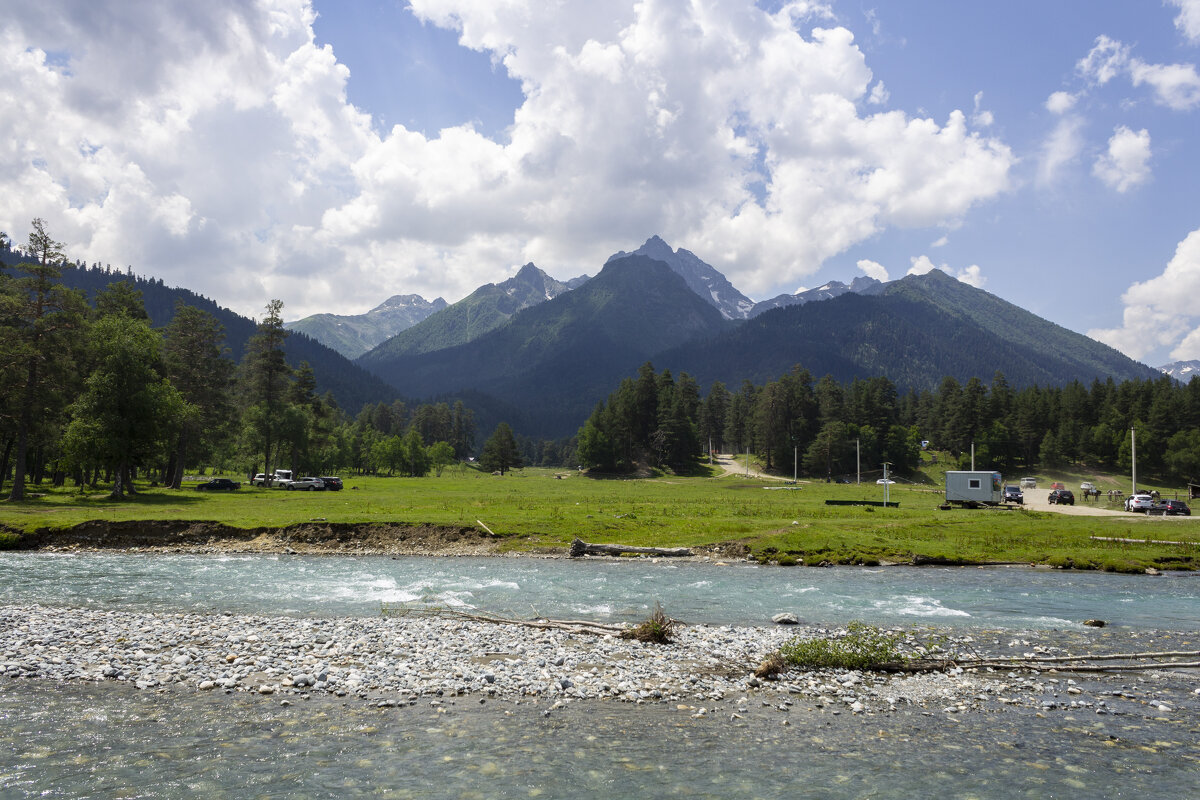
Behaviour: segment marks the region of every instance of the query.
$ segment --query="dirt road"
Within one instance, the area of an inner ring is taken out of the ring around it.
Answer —
[[[1073,490],[1076,496],[1076,501],[1074,505],[1049,504],[1048,497],[1050,492],[1049,487],[1023,491],[1025,507],[1035,510],[1066,514],[1090,516],[1127,516],[1127,512],[1123,511],[1120,506],[1109,506],[1105,495],[1097,500],[1084,501],[1077,490]]]

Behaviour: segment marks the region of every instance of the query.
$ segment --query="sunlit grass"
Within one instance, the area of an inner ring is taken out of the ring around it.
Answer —
[[[80,494],[74,488],[32,490],[39,496],[22,503],[0,502],[0,523],[18,531],[66,527],[92,520],[163,520],[213,521],[241,528],[277,527],[306,522],[433,524],[477,528],[479,521],[501,537],[507,550],[567,546],[573,538],[633,545],[702,547],[738,541],[763,560],[872,564],[921,560],[948,563],[1034,563],[1134,571],[1149,566],[1188,568],[1200,566],[1198,547],[1095,541],[1090,536],[1200,542],[1200,523],[1189,518],[1089,517],[1010,509],[941,511],[942,493],[929,487],[894,484],[889,494],[901,507],[825,506],[825,499],[882,501],[882,488],[872,482],[861,486],[803,482],[796,488],[767,490],[785,484],[739,476],[636,479],[594,479],[572,472],[528,468],[500,477],[465,469],[451,469],[442,476],[413,479],[344,476],[346,489],[340,492],[302,492],[244,487],[236,492],[207,494],[188,489],[144,488],[134,500],[114,503],[103,491]]]

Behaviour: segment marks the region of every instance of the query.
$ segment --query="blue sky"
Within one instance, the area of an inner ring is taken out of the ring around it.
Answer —
[[[865,274],[892,279],[935,267],[1152,364],[1200,356],[1200,208],[1197,204],[1200,96],[1200,0],[1010,2],[1006,3],[679,0],[546,4],[535,0],[171,1],[136,7],[122,1],[18,0],[0,40],[0,98],[14,113],[0,121],[0,226],[19,242],[39,215],[77,258],[117,265],[192,288],[248,315],[279,296],[290,319],[316,312],[359,313],[400,292],[457,300],[482,283],[504,280],[529,260],[560,279],[598,271],[607,255],[657,234],[709,261],[754,300]]]

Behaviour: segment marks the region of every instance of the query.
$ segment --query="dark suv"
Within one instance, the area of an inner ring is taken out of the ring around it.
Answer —
[[[1155,504],[1151,513],[1156,513],[1164,515],[1179,515],[1190,516],[1190,509],[1183,501],[1177,500],[1166,500]]]
[[[1003,499],[1006,504],[1010,502],[1023,505],[1023,494],[1020,488],[1015,485],[1005,485],[1003,493]]]
[[[228,491],[237,490],[241,484],[226,478],[213,478],[194,487],[200,491]]]
[[[1056,489],[1050,492],[1048,500],[1049,504],[1059,504],[1074,505],[1074,497],[1071,490],[1063,489]]]
[[[343,483],[341,477],[328,476],[330,477],[321,476],[320,479],[324,485],[324,489],[331,491],[343,490]]]

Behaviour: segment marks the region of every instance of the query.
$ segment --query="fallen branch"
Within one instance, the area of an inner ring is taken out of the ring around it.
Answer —
[[[692,552],[690,548],[683,547],[675,548],[664,548],[642,547],[612,544],[597,544],[585,542],[578,538],[574,538],[569,551],[570,557],[577,557],[585,555],[597,555],[620,556],[627,553],[672,557],[691,556]]]
[[[427,607],[383,604],[381,608],[381,616],[439,616],[493,624],[514,625],[539,629],[557,629],[574,633],[594,635],[619,635],[628,629],[622,625],[611,625],[584,620],[558,620],[541,618],[529,620],[524,620],[477,612],[468,612],[440,607]]]

